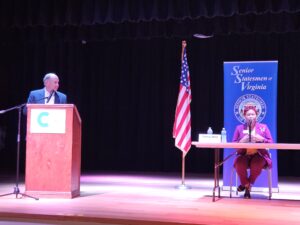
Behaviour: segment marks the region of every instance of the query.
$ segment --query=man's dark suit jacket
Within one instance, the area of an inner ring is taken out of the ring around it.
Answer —
[[[44,88],[42,89],[34,90],[30,92],[27,103],[30,104],[45,104],[45,90]],[[66,104],[67,102],[67,96],[64,94],[60,92],[56,91],[55,94],[55,104]],[[26,115],[27,113],[27,107],[25,106],[23,110],[23,114]]]
[[[45,102],[45,89],[38,89],[40,90],[35,90],[31,91],[29,96],[28,99],[27,103],[30,104],[44,104]],[[56,91],[55,94],[55,104],[65,104],[67,103],[67,99],[66,95],[60,92]]]

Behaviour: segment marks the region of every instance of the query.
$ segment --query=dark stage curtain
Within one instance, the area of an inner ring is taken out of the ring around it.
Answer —
[[[190,68],[192,84],[192,137],[195,141],[199,132],[205,132],[208,126],[212,126],[215,132],[220,132],[223,125],[223,61],[244,60],[279,60],[278,103],[278,142],[299,142],[298,122],[300,94],[298,89],[300,68],[298,63],[300,48],[298,43],[299,37],[299,1],[284,0],[270,1],[253,0],[249,1],[185,1],[132,1],[60,0],[55,1],[13,0],[9,1],[1,0],[0,5],[0,72],[1,76],[0,89],[0,110],[25,102],[29,91],[41,87],[43,75],[47,72],[56,72],[60,76],[61,82],[60,90],[66,93],[70,102],[77,105],[83,121],[82,171],[100,170],[131,171],[179,172],[181,168],[181,152],[175,148],[172,136],[172,129],[179,85],[181,44],[183,38],[187,40],[188,59]],[[15,167],[17,121],[17,111],[0,115],[0,169],[13,171]],[[186,172],[207,173],[213,171],[213,153],[209,150],[200,150],[193,147],[186,158]],[[300,176],[298,167],[300,154],[296,151],[279,151],[279,175]],[[25,152],[25,118],[23,118],[21,167],[24,170]],[[215,36],[209,39],[197,39],[192,37],[195,32]]]
[[[52,0],[45,1],[35,0],[1,0],[0,5],[0,26],[2,35],[1,39],[9,40],[13,39],[35,41],[40,40],[51,41],[60,40],[71,41],[86,40],[91,41],[121,39],[145,39],[162,37],[167,38],[191,36],[196,33],[200,33],[208,35],[215,34],[250,33],[254,32],[267,33],[273,32],[278,33],[299,31],[300,7],[299,0],[230,0],[226,1],[222,0],[149,0],[145,1],[135,0]]]
[[[153,39],[151,40],[133,40],[94,42],[44,42],[28,43],[18,42],[1,44],[1,104],[3,108],[12,106],[26,101],[29,90],[41,87],[43,74],[49,71],[56,71],[62,80],[60,90],[68,94],[69,101],[77,105],[83,121],[82,170],[154,171],[159,172],[181,171],[181,152],[175,148],[172,136],[172,128],[179,85],[180,67],[181,39]],[[298,57],[300,50],[298,43],[299,34],[274,35],[236,35],[215,37],[210,39],[188,39],[188,55],[192,84],[192,136],[195,141],[199,132],[205,132],[208,126],[212,126],[215,132],[220,132],[223,125],[223,61],[238,60],[279,60],[278,115],[278,142],[299,142],[298,122],[299,108],[299,75]],[[1,118],[2,128],[7,130],[7,142],[5,148],[1,150],[1,167],[14,167],[14,162],[17,113],[11,113]],[[186,159],[187,172],[213,172],[213,155],[211,151],[192,148]],[[295,151],[279,152],[279,171],[281,175],[298,175],[299,153]]]
[[[284,12],[289,13],[295,13],[300,11],[300,3],[296,0],[250,0],[246,1],[240,0],[230,0],[226,1],[220,0],[167,0],[163,1],[157,0],[149,0],[145,1],[135,0],[50,0],[46,1],[34,0],[11,0],[9,1],[4,0],[0,1],[1,11],[2,26],[14,26],[21,27],[42,25],[43,26],[49,26],[82,25],[86,25],[129,22],[146,22],[154,20],[163,21],[172,19],[177,20],[182,20],[182,18],[197,19],[201,17],[211,18],[216,17],[230,17],[234,15],[246,15],[250,14],[259,15],[270,13],[277,14]]]

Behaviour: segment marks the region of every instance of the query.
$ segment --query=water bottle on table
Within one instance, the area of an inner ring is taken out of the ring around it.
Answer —
[[[222,128],[221,133],[221,141],[222,143],[226,143],[227,141],[227,136],[225,128]]]

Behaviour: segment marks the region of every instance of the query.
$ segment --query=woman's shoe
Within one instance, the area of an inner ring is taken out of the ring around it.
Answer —
[[[238,192],[241,192],[245,190],[245,186],[241,185],[239,185],[237,189]]]
[[[245,190],[244,198],[249,199],[251,198],[250,191],[249,187],[248,189],[247,187]]]

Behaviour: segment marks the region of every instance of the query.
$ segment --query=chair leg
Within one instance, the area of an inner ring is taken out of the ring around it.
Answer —
[[[230,198],[232,198],[232,183],[234,171],[234,168],[232,168],[230,178]]]
[[[272,196],[272,171],[269,167],[267,170],[268,174],[268,178],[269,190],[269,200],[271,200]]]
[[[238,176],[236,171],[234,168],[235,172],[235,180],[236,192],[236,196],[238,196]]]
[[[232,198],[232,173],[231,171],[230,182],[230,198]]]

